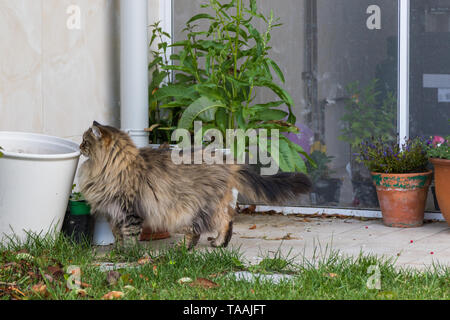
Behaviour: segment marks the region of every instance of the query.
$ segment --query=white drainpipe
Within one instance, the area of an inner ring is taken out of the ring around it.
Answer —
[[[149,117],[148,110],[148,28],[147,20],[148,8],[147,0],[120,0],[120,65],[121,125],[122,130],[129,133],[138,148],[148,146],[148,133],[143,130],[148,127],[148,121]]]

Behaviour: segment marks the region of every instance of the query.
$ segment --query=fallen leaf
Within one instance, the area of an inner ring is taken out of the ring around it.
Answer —
[[[125,290],[130,291],[136,290],[136,288],[130,285],[125,285],[124,288]]]
[[[138,264],[142,265],[146,264],[154,262],[153,261],[153,260],[150,256],[146,255],[144,257],[138,260]]]
[[[334,273],[329,273],[325,275],[329,277],[331,278],[335,278],[338,277],[338,274]]]
[[[105,300],[121,299],[124,295],[124,293],[120,291],[111,291],[103,296],[102,299]]]
[[[77,289],[76,292],[77,295],[81,297],[83,297],[87,296],[87,294],[86,290],[82,289]]]
[[[64,276],[64,272],[62,268],[60,266],[56,265],[52,266],[49,266],[47,269],[50,275],[51,275],[56,278],[59,278]]]
[[[20,267],[18,266],[20,265],[15,262],[9,262],[5,264],[1,266],[0,265],[0,269],[4,269],[8,270],[12,268],[13,267]]]
[[[44,296],[46,296],[48,295],[47,286],[41,282],[37,284],[32,286],[31,290],[36,294]]]
[[[216,278],[217,277],[222,276],[228,273],[227,271],[223,271],[223,272],[214,273],[209,275],[208,277],[212,278]],[[236,264],[236,266],[241,267],[242,267],[242,264],[239,260]]]
[[[110,285],[115,285],[118,281],[120,277],[121,276],[119,272],[115,271],[109,271],[107,275],[107,281],[109,284]]]
[[[194,281],[191,278],[187,277],[182,277],[184,278],[180,278],[177,282],[180,284],[190,283]]]
[[[209,289],[218,287],[220,286],[216,283],[208,279],[204,278],[197,278],[196,280],[189,284],[189,286],[194,287],[200,287],[205,289]]]
[[[81,286],[82,288],[86,288],[93,287],[90,284],[75,280],[75,282],[74,280],[75,285]]]
[[[256,229],[256,225],[254,225],[250,227],[249,230],[253,230]]]

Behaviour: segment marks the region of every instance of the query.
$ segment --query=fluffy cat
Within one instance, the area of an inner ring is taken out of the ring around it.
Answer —
[[[108,218],[117,241],[122,242],[135,241],[139,236],[144,222],[154,230],[184,231],[186,247],[191,248],[196,245],[202,233],[216,231],[217,237],[209,239],[212,246],[227,246],[232,236],[233,217],[236,211],[230,206],[232,199],[232,189],[235,188],[250,201],[259,199],[271,204],[295,198],[299,194],[308,192],[312,186],[308,177],[301,173],[289,174],[283,173],[263,177],[253,172],[248,166],[240,165],[174,164],[171,160],[171,150],[165,149],[137,148],[127,134],[110,126],[104,126],[94,121],[93,125],[83,134],[83,141],[80,146],[81,153],[88,158],[83,164],[80,170],[80,190],[90,205],[94,214],[103,214]]]

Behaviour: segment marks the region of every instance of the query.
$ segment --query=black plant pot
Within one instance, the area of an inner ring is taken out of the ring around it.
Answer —
[[[69,201],[69,205],[66,213],[63,225],[62,232],[68,237],[77,243],[90,243],[92,242],[94,226],[95,221],[90,214],[90,208],[85,201]]]
[[[316,205],[330,205],[335,206],[339,204],[340,200],[340,195],[342,183],[342,179],[335,179],[329,178],[331,179],[320,179],[315,182],[311,194],[310,193],[311,204]]]

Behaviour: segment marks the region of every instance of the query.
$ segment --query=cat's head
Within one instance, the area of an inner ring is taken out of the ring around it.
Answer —
[[[83,140],[80,146],[80,150],[83,155],[90,158],[96,158],[100,159],[105,157],[109,153],[114,141],[115,142],[121,142],[124,144],[132,144],[132,143],[127,134],[113,127],[99,124],[97,121],[94,121],[92,125],[89,129],[84,132],[83,136]]]

